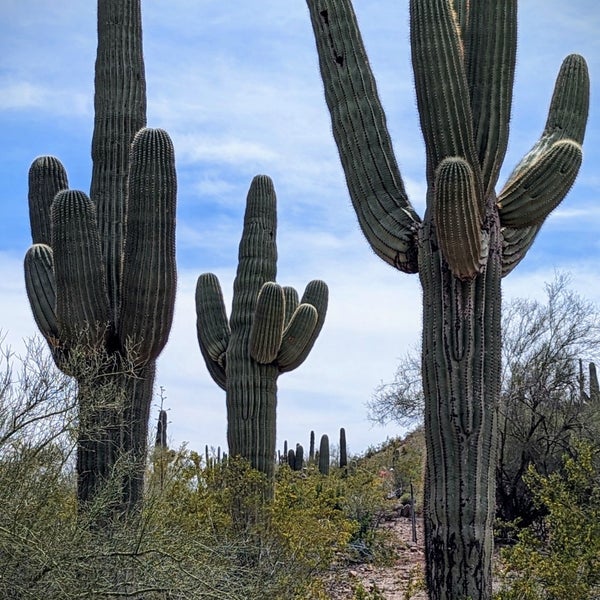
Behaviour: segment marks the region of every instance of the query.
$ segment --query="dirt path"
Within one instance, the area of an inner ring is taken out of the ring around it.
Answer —
[[[366,592],[378,592],[382,595],[374,597],[389,600],[427,600],[427,595],[423,588],[424,555],[423,540],[422,520],[417,518],[417,543],[412,543],[412,534],[411,519],[403,517],[398,517],[382,526],[389,529],[396,555],[391,564],[386,566],[377,566],[370,564],[363,564],[341,570],[332,574],[327,581],[328,592],[333,600],[353,600],[354,592],[360,583]]]

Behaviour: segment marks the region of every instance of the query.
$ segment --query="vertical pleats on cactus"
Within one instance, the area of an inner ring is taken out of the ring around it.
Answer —
[[[222,292],[217,277],[211,273],[200,275],[196,289],[197,335],[201,351],[209,372],[217,384],[226,391],[229,455],[246,458],[251,465],[271,477],[274,470],[276,433],[277,378],[279,374],[295,368],[305,361],[324,323],[328,300],[328,288],[324,282],[316,280],[309,283],[301,299],[293,288],[282,287],[276,283],[277,250],[276,243],[276,195],[270,177],[258,176],[253,179],[248,194],[242,235],[239,247],[239,261],[235,280],[231,317],[227,318]],[[284,457],[289,457],[285,447]]]
[[[350,0],[307,0],[314,32],[327,105],[349,192],[361,228],[376,255],[402,271],[419,274],[423,290],[423,379],[427,452],[424,517],[426,548],[426,576],[431,600],[491,599],[494,477],[500,378],[500,280],[522,260],[549,213],[561,202],[575,180],[582,158],[582,146],[589,105],[589,81],[585,60],[576,54],[566,58],[559,72],[546,125],[540,139],[520,162],[498,195],[495,190],[508,142],[516,50],[517,1],[467,2],[460,0],[410,0],[410,40],[418,109],[426,150],[427,209],[422,220],[409,201],[393,152],[385,116]]]
[[[176,283],[175,233],[176,174],[173,148],[169,136],[162,130],[146,128],[146,97],[142,42],[140,0],[98,0],[98,43],[95,77],[95,115],[92,148],[93,169],[90,195],[69,188],[65,169],[55,157],[40,157],[33,162],[29,174],[29,210],[33,244],[24,260],[26,288],[35,321],[48,342],[58,367],[78,378],[80,423],[77,458],[78,498],[81,507],[93,501],[119,464],[128,463],[123,470],[120,496],[112,502],[118,512],[136,509],[142,497],[149,417],[156,360],[168,338],[172,321]]]

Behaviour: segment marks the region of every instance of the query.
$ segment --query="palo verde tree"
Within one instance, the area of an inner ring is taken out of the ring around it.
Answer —
[[[172,322],[176,282],[175,251],[176,178],[172,143],[165,131],[146,128],[146,95],[142,43],[140,0],[98,0],[98,42],[95,72],[95,115],[92,148],[93,170],[89,197],[82,191],[69,190],[65,169],[56,157],[44,156],[34,160],[29,173],[29,207],[33,243],[25,258],[26,288],[35,320],[47,341],[58,366],[76,377],[79,385],[79,427],[77,456],[78,500],[83,505],[93,500],[118,463],[129,463],[122,484],[122,497],[115,500],[119,510],[129,510],[140,502],[143,486],[149,414],[152,396],[156,360],[167,340]],[[86,365],[86,369],[69,370],[73,364]]]
[[[589,85],[586,62],[576,54],[566,58],[558,76],[544,133],[528,154],[523,158],[498,194],[495,189],[507,145],[515,65],[517,1],[471,2],[464,0],[410,0],[411,49],[419,115],[426,148],[427,209],[422,220],[408,198],[394,154],[383,111],[350,0],[307,0],[315,35],[326,99],[331,115],[334,134],[351,197],[362,230],[376,255],[405,273],[419,273],[423,291],[423,323],[422,359],[427,455],[424,510],[428,591],[432,599],[491,598],[497,412],[501,373],[500,282],[526,254],[547,215],[559,204],[574,182],[582,160],[582,145],[589,104]]]
[[[249,189],[238,256],[239,260],[234,286],[231,318],[228,320],[220,283],[213,273],[204,273],[198,278],[196,292],[197,331],[200,348],[209,372],[214,380],[226,392],[229,456],[242,456],[271,479],[275,471],[277,380],[280,373],[291,371],[304,362],[313,346],[323,325],[328,303],[328,287],[323,281],[315,280],[308,283],[301,300],[294,288],[275,283],[277,262],[276,231],[277,219],[275,190],[271,179],[263,175],[254,178]]]

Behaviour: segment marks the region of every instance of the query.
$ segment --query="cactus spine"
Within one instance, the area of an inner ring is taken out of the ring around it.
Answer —
[[[256,176],[248,192],[243,231],[239,248],[239,262],[235,280],[231,317],[228,321],[218,277],[210,273],[198,277],[196,293],[197,329],[199,345],[209,372],[217,384],[226,390],[229,455],[245,457],[255,468],[272,477],[274,468],[276,425],[277,379],[279,374],[294,369],[305,360],[321,329],[327,309],[328,289],[324,282],[315,279],[308,284],[301,300],[293,288],[280,286],[275,282],[277,254],[276,243],[276,197],[272,181],[267,176]]]
[[[176,282],[175,255],[175,218],[176,180],[172,142],[163,130],[146,129],[146,98],[142,43],[140,0],[98,0],[98,46],[95,73],[95,116],[92,146],[93,169],[90,194],[68,189],[67,174],[59,161],[51,156],[35,159],[29,172],[29,209],[33,244],[24,258],[26,288],[36,323],[48,342],[58,366],[76,376],[79,385],[80,423],[77,458],[78,498],[81,506],[93,499],[119,459],[127,456],[135,465],[123,477],[123,495],[117,502],[123,511],[135,507],[141,499],[149,417],[156,360],[168,338],[172,320]],[[96,367],[95,377],[82,372]]]
[[[560,202],[574,182],[581,160],[581,151],[589,103],[589,84],[586,63],[580,55],[567,56],[559,72],[545,129],[539,141],[519,164],[497,196],[494,190],[507,146],[516,50],[516,0],[471,3],[464,0],[410,0],[411,49],[419,115],[426,148],[427,209],[422,220],[409,202],[393,152],[384,114],[350,0],[307,0],[316,40],[324,86],[335,137],[351,198],[362,230],[376,254],[403,272],[419,273],[423,289],[423,377],[427,455],[425,503],[426,570],[431,599],[490,598],[495,454],[500,373],[500,280],[523,258],[547,215]]]

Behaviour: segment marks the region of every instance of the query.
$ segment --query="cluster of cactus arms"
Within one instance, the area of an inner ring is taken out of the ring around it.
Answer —
[[[516,53],[517,1],[471,2],[467,0],[410,0],[410,39],[418,109],[426,150],[427,207],[422,220],[409,201],[393,152],[385,117],[350,0],[307,0],[316,40],[322,77],[335,137],[350,194],[362,230],[376,255],[405,273],[419,273],[423,291],[423,329],[422,358],[427,456],[425,501],[426,575],[431,599],[491,598],[492,533],[498,402],[500,386],[500,281],[524,256],[548,214],[559,204],[575,180],[582,158],[582,147],[589,103],[589,84],[586,63],[580,55],[568,55],[559,71],[543,136],[516,167],[499,193],[495,189],[507,145]]]
[[[98,0],[98,43],[95,76],[95,116],[92,146],[93,171],[89,198],[84,192],[69,190],[65,170],[56,158],[45,156],[35,160],[29,173],[29,207],[33,243],[25,257],[26,289],[36,323],[48,342],[58,367],[75,375],[79,384],[80,426],[77,457],[78,499],[82,505],[94,499],[118,462],[129,461],[118,506],[128,510],[139,504],[142,495],[149,418],[156,360],[167,340],[172,322],[176,284],[175,233],[176,174],[172,142],[164,131],[146,128],[146,96],[142,44],[140,0]],[[96,364],[98,373],[90,374]]]
[[[242,235],[239,250],[239,260],[234,286],[231,319],[227,318],[222,291],[217,277],[209,272],[198,277],[196,293],[197,331],[200,348],[209,372],[217,384],[226,391],[227,416],[228,420],[227,433],[230,456],[240,456],[248,460],[251,465],[271,477],[275,468],[277,380],[280,373],[289,371],[300,365],[308,355],[323,325],[328,303],[328,288],[324,282],[316,280],[309,282],[300,301],[295,288],[281,286],[275,283],[277,258],[276,239],[276,196],[272,181],[266,175],[253,178],[248,194]]]

